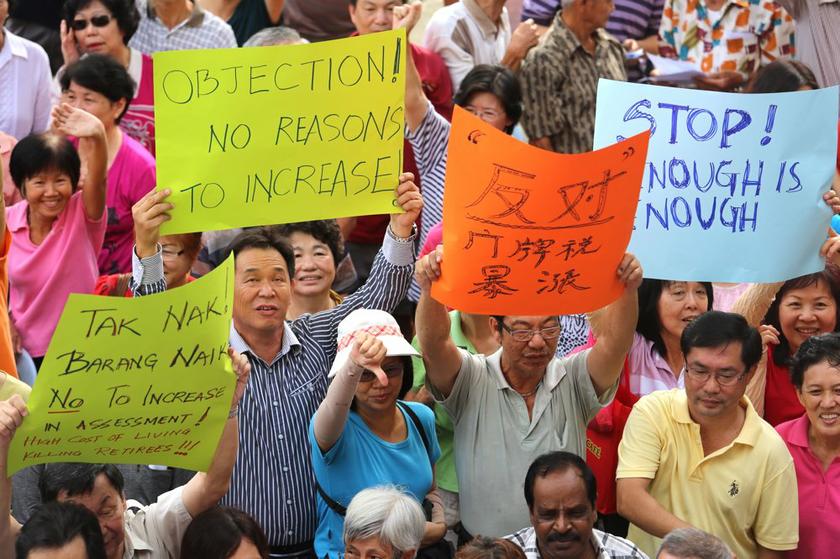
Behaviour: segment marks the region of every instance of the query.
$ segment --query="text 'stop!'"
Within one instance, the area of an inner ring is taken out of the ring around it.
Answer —
[[[171,188],[172,218],[162,229],[163,235],[297,221],[395,212],[396,208],[394,192],[402,168],[404,117],[404,75],[407,44],[404,29],[314,44],[231,49],[162,52],[154,54],[155,102],[158,189]]]
[[[594,146],[603,147],[643,131],[650,131],[650,142],[629,250],[639,258],[647,278],[724,282],[777,282],[822,270],[824,265],[817,252],[825,239],[831,213],[821,198],[832,186],[837,150],[838,88],[767,94],[734,94],[600,80],[598,88]]]

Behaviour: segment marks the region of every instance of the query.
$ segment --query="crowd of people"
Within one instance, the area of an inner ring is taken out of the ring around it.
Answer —
[[[0,261],[0,458],[0,510],[0,557],[23,559],[288,559],[333,558],[722,559],[831,557],[840,536],[840,238],[832,233],[819,249],[825,270],[776,284],[735,284],[644,278],[645,263],[626,253],[614,270],[624,294],[587,316],[487,316],[451,310],[430,297],[444,264],[442,215],[450,121],[455,104],[519,140],[553,152],[580,153],[592,150],[598,79],[646,82],[656,75],[652,54],[693,64],[700,75],[683,87],[748,94],[809,90],[840,84],[840,2],[824,0],[448,0],[424,24],[422,41],[411,42],[406,65],[404,169],[393,194],[401,213],[161,236],[161,225],[171,218],[170,190],[156,190],[153,53],[179,49],[254,48],[307,43],[402,28],[418,38],[423,3],[398,0],[0,0],[0,228],[5,236]],[[207,473],[156,465],[59,463],[29,467],[9,477],[6,462],[12,438],[28,414],[26,401],[70,293],[140,298],[187,285],[232,255],[235,263],[233,319],[229,342],[237,386],[221,438]],[[837,175],[823,202],[840,214]]]

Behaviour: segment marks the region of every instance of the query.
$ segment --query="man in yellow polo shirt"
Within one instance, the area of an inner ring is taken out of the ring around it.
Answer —
[[[662,537],[674,529],[692,526],[718,536],[729,545],[739,559],[784,557],[784,550],[796,549],[798,540],[798,518],[796,477],[792,459],[782,440],[771,426],[760,418],[744,393],[762,353],[760,336],[740,315],[713,311],[700,316],[685,328],[680,341],[685,363],[685,389],[655,392],[641,399],[635,406],[628,420],[619,449],[618,484],[618,511],[632,522],[628,538],[653,557]]]

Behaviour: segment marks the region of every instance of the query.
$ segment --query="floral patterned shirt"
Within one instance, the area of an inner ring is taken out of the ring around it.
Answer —
[[[794,52],[794,23],[790,15],[773,0],[727,0],[716,18],[707,7],[705,0],[666,0],[659,32],[660,54],[667,57],[694,62],[702,72],[738,71],[747,76],[763,65],[781,57],[792,57]]]

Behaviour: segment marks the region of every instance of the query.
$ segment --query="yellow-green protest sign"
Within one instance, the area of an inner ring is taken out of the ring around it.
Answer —
[[[232,312],[233,262],[231,258],[201,279],[170,291],[135,299],[74,294],[69,297],[28,401],[29,413],[16,433],[9,452],[8,467],[10,474],[29,465],[54,462],[161,464],[206,471],[210,464],[230,409],[236,379],[226,353]]]
[[[163,225],[162,234],[170,234],[319,219],[397,212],[394,193],[403,164],[405,31],[399,30],[313,44],[249,48],[159,52],[154,55],[156,142],[158,189],[172,189],[172,220]]]

